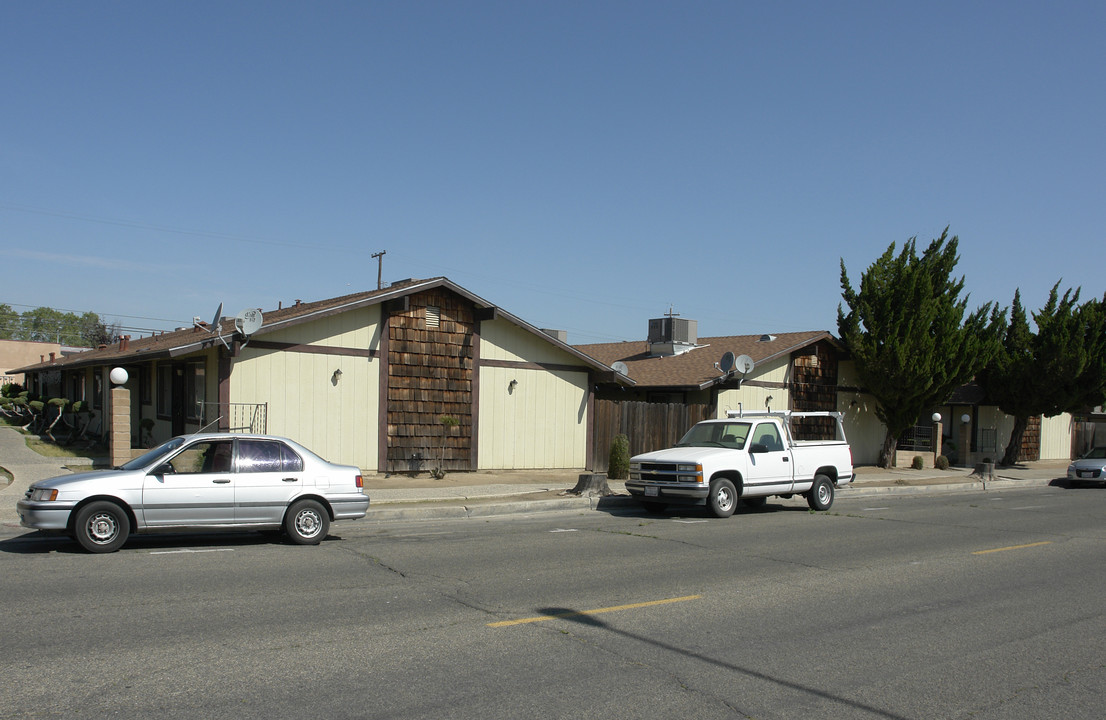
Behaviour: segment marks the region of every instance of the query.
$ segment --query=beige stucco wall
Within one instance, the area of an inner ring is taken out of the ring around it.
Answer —
[[[61,355],[61,345],[57,343],[7,340],[0,340],[0,386],[13,382],[21,385],[25,382],[23,373],[13,374],[9,373],[10,369],[33,365],[49,359],[51,352],[60,359]]]
[[[790,392],[782,387],[764,387],[746,384],[751,381],[785,384],[789,381],[791,369],[790,358],[785,356],[770,362],[757,365],[740,388],[719,391],[717,403],[717,417],[724,418],[731,411],[767,411],[769,407],[773,410],[790,410]]]
[[[478,448],[480,469],[582,468],[586,465],[588,376],[587,370],[547,369],[519,367],[484,367],[479,370],[479,429]],[[482,322],[480,353],[481,360],[582,366],[581,361],[539,337],[503,320]]]
[[[375,469],[378,461],[379,360],[348,355],[260,349],[247,344],[233,361],[230,386],[230,403],[268,403],[268,433],[294,439],[331,462],[352,464],[365,469]],[[380,316],[378,305],[279,330],[261,336],[268,342],[281,342],[363,350],[376,349],[379,344]],[[335,370],[342,370],[336,383],[333,378]]]

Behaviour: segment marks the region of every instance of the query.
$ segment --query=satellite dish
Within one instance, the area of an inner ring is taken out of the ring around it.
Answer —
[[[719,370],[724,373],[728,373],[734,369],[735,359],[734,353],[727,351],[722,357],[719,364]]]
[[[735,359],[735,368],[744,375],[746,375],[754,369],[755,363],[751,357],[743,354]]]
[[[628,366],[624,362],[618,361],[611,365],[613,370],[620,374],[628,377]]]
[[[245,309],[238,313],[235,318],[234,323],[235,329],[244,336],[248,337],[256,332],[260,329],[263,323],[263,316],[260,310],[256,309]]]
[[[223,305],[220,301],[211,323],[206,329],[210,333],[216,337],[229,350],[228,344],[221,334],[221,327],[220,323],[222,316]],[[205,329],[199,321],[199,317],[194,317],[194,327],[201,329]]]

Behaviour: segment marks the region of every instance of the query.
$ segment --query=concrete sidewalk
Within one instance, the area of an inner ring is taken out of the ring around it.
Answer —
[[[607,481],[613,495],[606,497],[580,497],[570,494],[583,470],[532,471],[452,473],[440,480],[423,473],[418,476],[365,474],[365,489],[372,502],[366,519],[378,521],[490,516],[502,514],[605,509],[634,506],[621,481]],[[963,467],[946,470],[884,469],[866,466],[857,468],[854,483],[837,491],[839,500],[888,493],[945,493],[1047,485],[1066,476],[1067,461],[1044,461],[1008,468],[996,468],[996,479],[985,482]],[[92,466],[87,458],[48,458],[28,449],[23,435],[10,427],[0,427],[0,465],[14,477],[10,484],[0,475],[0,534],[10,535],[28,531],[19,526],[14,506],[33,482]]]

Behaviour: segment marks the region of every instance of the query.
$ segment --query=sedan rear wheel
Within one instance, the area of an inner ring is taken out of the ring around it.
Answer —
[[[126,541],[130,532],[130,521],[125,511],[117,504],[105,500],[89,504],[78,511],[74,523],[74,534],[76,539],[87,551],[95,553],[105,553],[117,551]]]
[[[286,532],[293,543],[305,545],[310,544],[318,544],[327,537],[330,522],[328,513],[318,502],[311,500],[302,500],[292,505],[286,515],[284,525]]]

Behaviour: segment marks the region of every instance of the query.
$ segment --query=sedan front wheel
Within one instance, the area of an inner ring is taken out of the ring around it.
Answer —
[[[85,506],[79,510],[75,518],[73,531],[76,539],[87,551],[95,553],[105,553],[117,551],[126,541],[130,532],[130,522],[127,513],[116,503],[105,501],[98,501]]]

